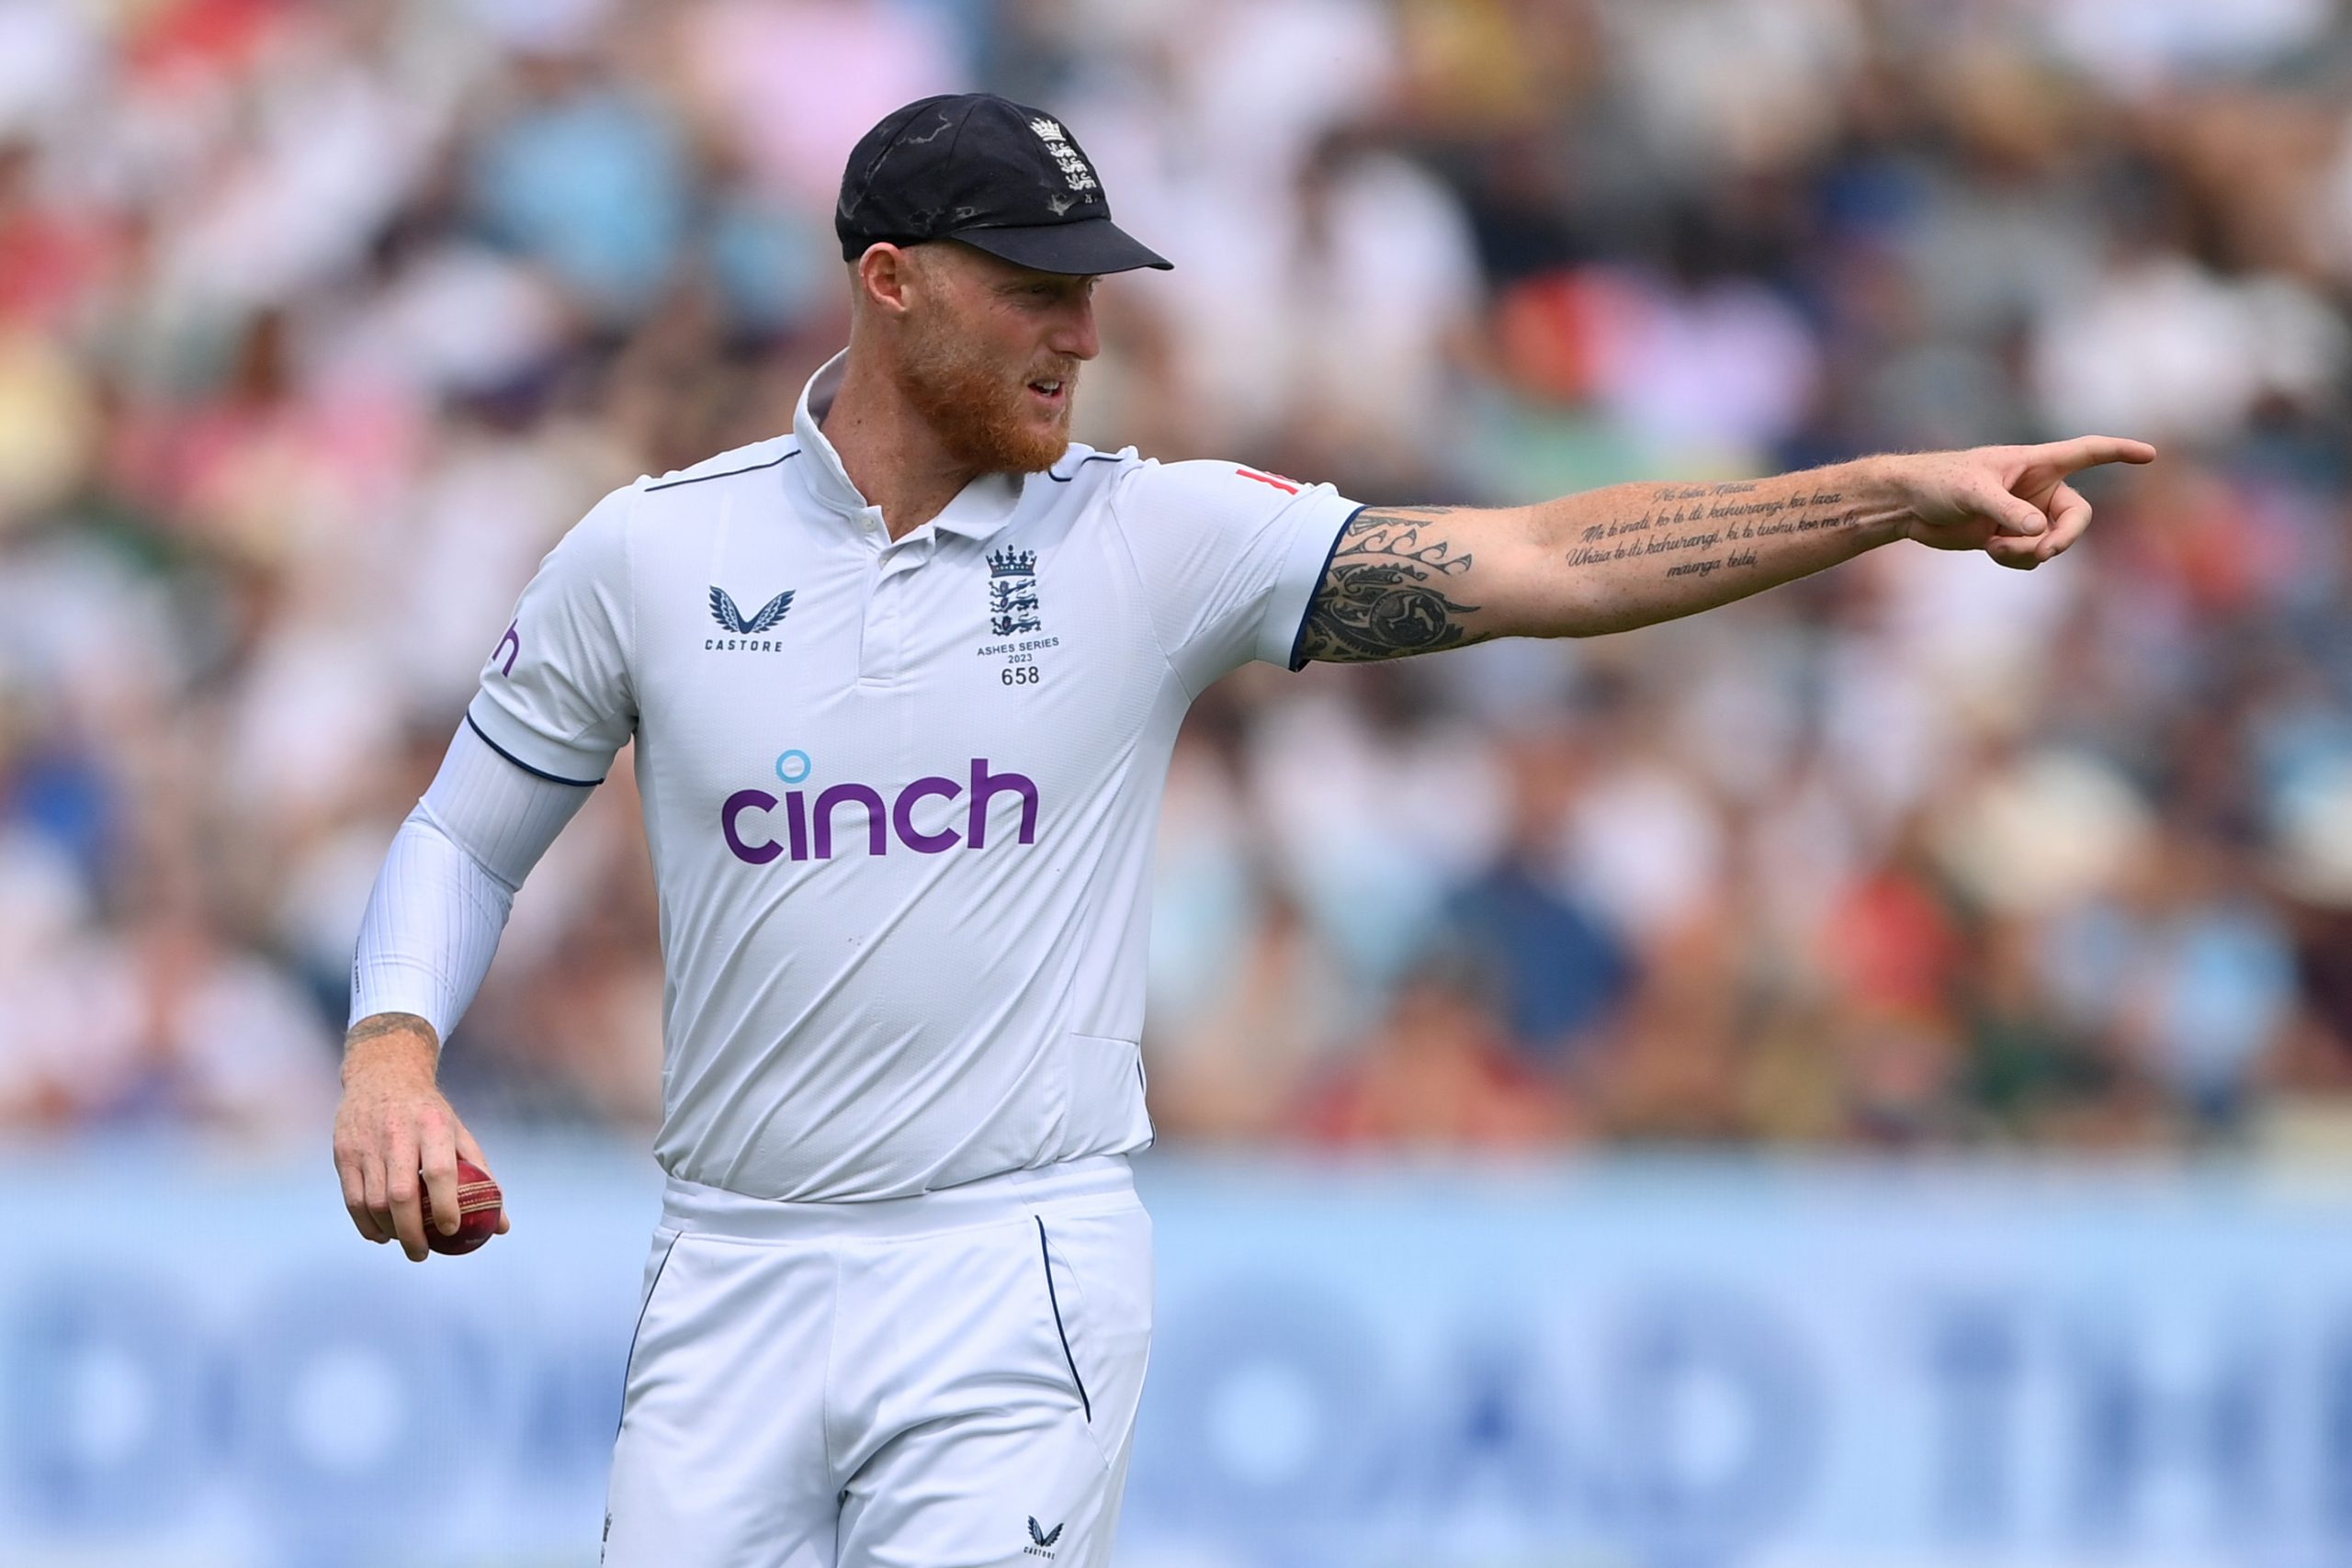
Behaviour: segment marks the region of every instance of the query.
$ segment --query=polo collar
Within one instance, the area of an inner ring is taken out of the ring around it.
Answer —
[[[871,505],[847,474],[834,447],[819,423],[830,410],[842,378],[847,351],[843,349],[820,368],[806,385],[796,408],[793,429],[805,461],[796,464],[813,501],[829,513],[855,518],[867,513]],[[1001,473],[982,476],[966,486],[926,527],[974,539],[986,539],[1011,522],[1026,488],[1028,477]]]
[[[835,354],[806,384],[796,409],[792,426],[805,461],[797,465],[815,502],[828,512],[853,516],[864,513],[870,505],[847,475],[836,449],[823,433],[819,419],[829,410],[842,382],[847,350]]]

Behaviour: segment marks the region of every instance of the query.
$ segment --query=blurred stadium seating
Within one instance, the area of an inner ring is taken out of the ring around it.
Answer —
[[[1397,669],[1251,672],[1204,701],[1177,765],[1162,850],[1150,1055],[1159,1117],[1171,1141],[1443,1145],[1636,1141],[2160,1148],[2261,1137],[2352,1082],[2352,635],[2344,614],[2352,189],[2345,26],[2329,5],[1928,4],[1928,0],[727,0],[630,7],[592,0],[187,0],[113,6],[10,0],[0,31],[0,1125],[33,1131],[163,1123],[301,1139],[329,1096],[349,936],[388,830],[420,787],[531,563],[603,489],[782,428],[801,378],[842,335],[842,291],[826,218],[842,148],[877,112],[922,91],[978,83],[1053,106],[1084,131],[1127,221],[1182,264],[1104,290],[1107,347],[1080,405],[1087,436],[1308,473],[1370,500],[1514,501],[1636,476],[1733,474],[1876,450],[2109,428],[2165,443],[2165,465],[2101,488],[2102,525],[2079,555],[2031,579],[1904,549],[1706,620],[1578,646],[1493,646]],[[477,1115],[641,1128],[654,1113],[659,978],[644,858],[625,781],[607,790],[533,884],[450,1072]]]
[[[352,933],[390,830],[424,786],[532,564],[604,490],[784,429],[801,381],[843,338],[843,286],[828,216],[845,149],[882,112],[924,92],[985,85],[1064,115],[1099,164],[1121,221],[1179,265],[1103,287],[1104,350],[1077,403],[1082,438],[1325,478],[1363,500],[1511,502],[1635,477],[1724,477],[1879,451],[2103,430],[2160,442],[2165,462],[2098,482],[2089,542],[2032,576],[1904,547],[1697,621],[1574,645],[1495,644],[1388,668],[1245,671],[1199,703],[1177,755],[1159,852],[1148,1061],[1163,1145],[1195,1156],[1802,1149],[1846,1162],[1993,1155],[2213,1169],[2207,1156],[2312,1163],[2352,1142],[2352,18],[2329,0],[0,0],[0,1144],[23,1151],[157,1145],[296,1162],[338,1222],[324,1155]],[[647,854],[622,767],[525,888],[492,977],[445,1059],[452,1097],[477,1123],[643,1144],[657,1110],[662,986]],[[2283,1551],[2164,1560],[2301,1564]]]

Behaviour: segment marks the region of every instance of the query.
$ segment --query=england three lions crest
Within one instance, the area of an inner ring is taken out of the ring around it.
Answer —
[[[1035,551],[1006,548],[989,554],[989,610],[991,635],[1000,638],[1041,631],[1040,603],[1037,588]]]
[[[1003,661],[996,676],[1001,686],[1035,690],[1047,682],[1044,661],[1055,657],[1046,651],[1059,647],[1059,638],[1045,631],[1040,607],[1036,551],[1005,547],[988,555],[988,639],[976,649],[981,657]]]

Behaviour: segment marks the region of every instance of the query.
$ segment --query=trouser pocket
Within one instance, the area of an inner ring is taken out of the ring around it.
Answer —
[[[640,1308],[634,1324],[623,1368],[623,1420],[626,1416],[628,1386],[648,1316],[652,1309],[654,1299],[682,1233],[666,1227],[655,1230],[653,1247],[646,1267],[645,1279],[641,1289]]]
[[[1049,1210],[1035,1215],[1035,1243],[1050,1314],[1075,1396],[1108,1464],[1116,1461],[1129,1441],[1148,1359],[1153,1320],[1153,1267],[1151,1221],[1138,1202],[1114,1210],[1057,1213]]]

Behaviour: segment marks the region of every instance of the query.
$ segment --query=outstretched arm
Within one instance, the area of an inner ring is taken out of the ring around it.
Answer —
[[[1624,630],[1713,608],[1906,537],[1943,549],[1982,549],[2003,564],[2028,570],[2064,551],[2089,525],[2090,505],[2066,480],[2078,469],[2110,462],[2149,463],[2155,449],[2139,441],[2095,436],[2046,445],[1875,457],[1771,479],[1720,484],[1622,484],[1527,507],[1365,509],[1346,526],[1307,612],[1301,659],[1355,662],[1427,652],[1503,636],[1581,636]]]

